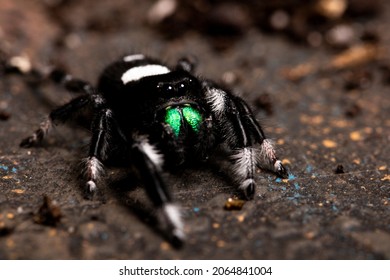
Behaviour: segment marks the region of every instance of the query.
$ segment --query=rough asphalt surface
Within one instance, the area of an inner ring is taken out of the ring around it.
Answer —
[[[34,66],[41,67],[52,63],[64,65],[74,76],[95,82],[104,66],[124,53],[143,52],[161,58],[171,64],[184,55],[194,55],[199,62],[197,73],[226,84],[248,101],[269,137],[275,140],[280,157],[291,172],[289,179],[281,179],[259,170],[256,176],[258,186],[256,199],[244,203],[242,209],[228,210],[224,208],[226,201],[239,193],[219,165],[211,163],[176,174],[167,174],[167,182],[176,201],[182,206],[187,242],[181,249],[173,248],[156,225],[155,214],[132,168],[108,166],[98,197],[93,200],[83,199],[80,161],[85,157],[90,133],[80,125],[57,126],[40,147],[25,149],[19,147],[20,141],[31,133],[49,111],[73,97],[64,90],[49,83],[32,86],[30,78],[19,75],[0,76],[0,259],[390,259],[390,96],[390,55],[388,51],[390,44],[390,3],[375,1],[381,11],[370,18],[356,18],[351,30],[360,34],[366,30],[377,40],[355,41],[341,49],[320,44],[313,47],[293,40],[285,34],[264,31],[248,22],[229,22],[228,26],[239,27],[232,37],[217,38],[189,24],[188,31],[172,36],[149,22],[153,1],[22,1],[0,0],[0,50],[12,56],[25,55]],[[319,32],[310,37],[316,45]],[[236,1],[228,1],[235,7],[241,7]]]

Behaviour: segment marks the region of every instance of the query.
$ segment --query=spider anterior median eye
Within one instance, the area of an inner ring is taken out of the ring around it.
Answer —
[[[175,108],[169,107],[166,109],[165,122],[166,123],[172,128],[172,130],[176,137],[178,137],[180,133],[183,119],[189,124],[193,131],[197,133],[199,132],[199,128],[200,124],[202,121],[202,117],[198,110],[195,109],[189,106],[182,108]]]
[[[195,109],[191,107],[184,107],[182,111],[185,119],[190,125],[195,132],[197,132],[199,131],[199,127],[202,120],[202,117],[198,110]]]
[[[175,136],[178,136],[180,132],[181,125],[181,121],[182,117],[180,112],[179,109],[175,108],[168,108],[166,112],[165,121],[172,129]]]

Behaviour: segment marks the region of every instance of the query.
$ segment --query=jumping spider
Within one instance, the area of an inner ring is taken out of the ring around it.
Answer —
[[[194,64],[188,59],[180,59],[176,66],[171,68],[157,60],[141,54],[133,54],[124,57],[108,66],[103,72],[96,87],[85,81],[77,79],[61,70],[52,70],[48,76],[54,81],[64,85],[68,90],[83,93],[66,104],[52,111],[48,117],[32,135],[21,142],[21,147],[29,147],[38,143],[46,136],[53,124],[64,123],[82,109],[89,108],[93,111],[93,119],[91,125],[92,137],[90,143],[88,156],[85,161],[86,192],[93,193],[97,190],[97,182],[104,169],[103,163],[112,157],[112,150],[120,151],[138,169],[147,194],[159,212],[159,221],[172,240],[183,241],[185,237],[179,208],[173,203],[162,176],[163,171],[189,162],[206,160],[217,149],[223,149],[227,154],[236,183],[248,200],[254,197],[256,187],[254,178],[256,166],[271,171],[282,177],[287,177],[287,171],[276,155],[272,142],[266,138],[261,127],[254,117],[248,105],[239,97],[222,88],[212,81],[199,78],[193,74]]]

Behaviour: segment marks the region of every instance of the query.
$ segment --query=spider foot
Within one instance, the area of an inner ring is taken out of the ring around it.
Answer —
[[[274,166],[275,173],[280,177],[283,178],[288,178],[289,175],[287,170],[284,166],[280,160],[276,160]]]
[[[96,192],[97,188],[96,183],[93,181],[91,180],[87,182],[86,187],[86,192],[88,192],[92,194]]]
[[[41,133],[40,130],[37,130],[34,134],[24,139],[20,142],[20,147],[27,148],[31,147],[35,145],[41,141],[38,139],[43,137],[39,135],[43,133]]]
[[[94,156],[91,156],[85,160],[85,164],[86,168],[84,172],[86,176],[87,182],[85,186],[85,197],[88,199],[92,199],[97,191],[97,185],[96,183],[104,172],[104,168],[102,163],[101,163],[99,159]]]
[[[247,179],[243,182],[242,182],[239,188],[242,190],[246,200],[252,200],[254,197],[255,191],[255,187],[256,187],[255,183],[253,179]]]
[[[44,121],[41,123],[39,128],[30,136],[22,140],[20,144],[20,147],[27,148],[31,147],[41,142],[43,139],[49,132],[52,126],[52,122],[49,117],[48,119]]]
[[[160,213],[159,217],[160,223],[164,232],[169,240],[173,246],[178,247],[182,246],[184,242],[185,238],[184,230],[180,212],[177,206],[171,203],[169,203],[162,206],[159,212]]]
[[[95,182],[91,180],[86,183],[84,191],[84,198],[88,200],[93,200],[97,192],[97,187],[96,182]]]

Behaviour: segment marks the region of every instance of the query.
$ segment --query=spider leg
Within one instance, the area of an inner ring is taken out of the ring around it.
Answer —
[[[260,153],[258,153],[257,164],[260,168],[275,172],[278,176],[283,177],[287,177],[288,173],[286,169],[278,158],[272,140],[266,138],[266,137],[258,122],[254,118],[253,114],[248,106],[240,97],[237,101],[239,102],[247,122],[247,126],[251,133],[253,133],[255,138],[256,143],[260,143]]]
[[[146,192],[156,208],[158,209],[158,218],[165,231],[176,245],[180,245],[184,239],[183,223],[182,221],[180,212],[177,206],[173,203],[162,176],[162,172],[163,158],[162,154],[158,152],[157,148],[149,143],[146,136],[136,135],[134,139],[132,154],[135,164],[139,169],[140,175],[144,182],[145,186]]]
[[[104,166],[102,162],[103,161],[108,158],[109,150],[108,152],[111,129],[115,128],[119,129],[113,119],[111,109],[104,108],[98,112],[94,119],[92,123],[92,136],[91,141],[89,147],[89,151],[88,156],[85,161],[85,171],[84,173],[87,181],[86,186],[87,194],[92,194],[97,190],[96,183],[99,179],[104,171]]]
[[[82,108],[86,106],[89,102],[89,98],[86,96],[81,96],[72,100],[68,103],[52,111],[44,121],[40,125],[38,129],[30,136],[24,139],[20,144],[21,147],[30,147],[42,141],[44,137],[48,134],[50,129],[52,128],[53,124],[60,122],[65,122],[72,115],[77,112]]]
[[[40,125],[38,129],[30,136],[21,141],[20,146],[23,147],[30,147],[39,143],[43,140],[43,139],[49,132],[53,125],[66,122],[69,119],[91,103],[95,104],[99,104],[103,103],[102,97],[98,95],[83,95],[73,99],[69,102],[52,111],[44,121]]]
[[[256,165],[256,151],[253,146],[252,139],[254,137],[259,137],[260,134],[254,132],[258,128],[254,126],[250,126],[247,122],[246,116],[237,102],[238,98],[233,98],[233,96],[227,101],[230,108],[227,117],[228,122],[224,125],[229,125],[228,129],[231,134],[227,140],[228,144],[232,150],[231,158],[233,162],[233,171],[236,176],[236,180],[239,184],[239,188],[243,191],[247,199],[252,199],[254,196],[256,183],[255,185],[254,177]]]
[[[210,106],[220,130],[221,140],[230,149],[233,171],[236,181],[239,185],[239,187],[244,193],[247,199],[253,198],[255,191],[255,185],[254,176],[256,167],[261,166],[276,173],[280,176],[286,176],[287,172],[280,161],[277,157],[272,144],[265,136],[260,126],[254,117],[249,107],[242,99],[215,86],[209,82],[204,82],[206,98]]]

